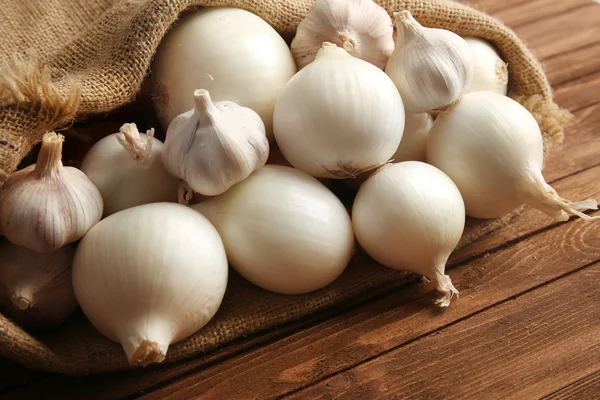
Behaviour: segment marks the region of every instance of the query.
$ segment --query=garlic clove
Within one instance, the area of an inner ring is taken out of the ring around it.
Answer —
[[[397,87],[402,97],[407,111],[411,113],[419,113],[447,109],[459,101],[470,85],[473,76],[474,68],[472,57],[468,44],[459,36],[447,30],[424,27],[417,22],[408,10],[394,14],[397,31],[397,46],[388,61],[385,70]]]
[[[71,265],[74,253],[74,249],[68,246],[62,248],[52,253],[44,254],[39,254],[25,248],[14,245],[0,238],[0,293],[0,303],[2,312],[26,329],[48,329],[57,327],[67,320],[77,307],[71,280]]]
[[[213,103],[207,90],[199,89],[194,92],[195,108],[175,118],[169,126],[162,156],[165,167],[171,174],[184,180],[195,191],[203,195],[212,196],[223,193],[235,184],[245,179],[254,171],[260,168],[266,163],[269,153],[269,145],[265,132],[265,128],[259,116],[252,110],[227,101]]]
[[[474,69],[474,73],[472,81],[466,93],[478,91],[492,91],[506,96],[509,76],[508,73],[508,66],[502,59],[494,47],[488,42],[483,39],[474,37],[463,37],[469,46],[473,59]]]
[[[161,156],[164,147],[163,143],[154,137],[154,129],[150,129],[146,134],[141,134],[134,123],[122,125],[119,133],[110,135],[100,140],[88,151],[80,168],[96,186],[101,193],[104,203],[104,216],[108,216],[124,209],[144,204],[159,202],[175,202],[177,198],[177,190],[180,180],[169,173],[164,167]]]
[[[394,47],[392,22],[386,10],[370,0],[317,0],[313,5],[307,17],[299,24],[294,38],[291,44],[291,49],[299,69],[304,67],[313,61],[323,42],[329,42],[334,43],[345,50],[350,54],[371,63],[379,68],[383,69]]]
[[[12,174],[0,190],[0,233],[13,243],[39,253],[49,253],[80,239],[102,217],[103,203],[100,192],[81,170],[71,167],[63,167],[61,159],[64,136],[51,132],[44,135],[36,164],[25,168]]]

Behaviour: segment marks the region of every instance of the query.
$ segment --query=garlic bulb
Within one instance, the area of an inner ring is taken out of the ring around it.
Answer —
[[[419,113],[448,108],[458,101],[470,85],[473,75],[474,68],[472,58],[468,44],[459,36],[447,30],[422,27],[413,17],[410,12],[405,10],[399,13],[394,13],[397,31],[397,46],[388,61],[385,70],[397,87],[402,97],[407,111],[411,113]]]
[[[153,203],[127,209],[107,217],[91,229],[82,240],[76,252],[73,267],[73,283],[76,296],[83,311],[92,324],[106,337],[121,344],[131,365],[142,366],[163,361],[170,344],[185,339],[207,324],[219,307],[226,289],[228,272],[227,260],[222,242],[217,232],[208,220],[187,207],[172,203]]]
[[[494,47],[489,43],[481,38],[471,37],[465,37],[464,39],[469,46],[472,55],[474,67],[474,73],[472,81],[466,92],[483,91],[490,91],[505,95],[507,94],[508,76],[508,70],[507,65],[501,58]]]
[[[104,203],[104,217],[127,208],[147,203],[176,201],[179,180],[168,173],[163,165],[161,157],[163,143],[154,137],[154,129],[149,130],[146,134],[140,134],[135,124],[124,124],[120,129],[120,133],[110,135],[97,142],[87,153],[82,163],[81,169],[96,186],[102,195]]]
[[[502,216],[516,209],[523,204],[527,204],[560,220],[567,220],[569,213],[588,220],[595,219],[579,211],[598,208],[594,199],[574,203],[560,197],[553,188],[546,183],[541,172],[543,165],[543,144],[540,129],[534,117],[521,105],[508,97],[492,92],[480,91],[466,94],[457,106],[449,112],[443,113],[437,118],[430,133],[427,150],[427,162],[444,171],[455,183],[460,190],[465,202],[467,215],[476,218],[494,218]]]
[[[13,243],[39,253],[48,253],[56,250],[69,243],[79,240],[102,217],[103,205],[102,197],[98,190],[82,171],[72,167],[64,167],[61,160],[64,136],[51,132],[44,135],[36,164],[25,168],[12,174],[0,190],[0,233]]]
[[[154,59],[151,76],[155,93],[154,106],[165,131],[174,118],[194,107],[194,102],[190,94],[197,88],[209,90],[214,101],[229,100],[251,109],[259,114],[265,125],[268,139],[273,139],[272,126],[273,110],[277,96],[296,71],[296,66],[290,50],[281,36],[263,19],[245,10],[232,8],[207,7],[188,13],[177,22],[162,41]]]
[[[56,327],[64,323],[77,307],[71,280],[71,265],[74,251],[71,247],[66,246],[52,253],[46,254],[39,254],[25,248],[14,245],[0,239],[0,297],[2,308],[2,312],[27,329],[47,329]]]
[[[252,110],[229,101],[212,102],[208,91],[201,89],[194,91],[195,108],[175,118],[169,126],[162,157],[165,166],[170,173],[184,180],[195,191],[203,195],[212,196],[223,193],[233,185],[245,179],[255,170],[262,167],[266,163],[269,153],[269,143],[265,134],[265,129],[260,117]]]
[[[451,253],[458,244],[464,229],[465,221],[465,208],[459,190],[449,177],[434,167],[421,162],[409,161],[384,166],[370,177],[361,187],[354,202],[352,213],[352,222],[357,239],[362,248],[377,261],[388,267],[418,273],[437,283],[437,290],[445,295],[437,302],[441,307],[448,306],[454,294],[458,294],[445,270],[445,265]]]
[[[331,43],[324,43],[315,60],[296,74],[287,84],[276,103],[274,118],[275,138],[282,152],[291,165],[316,177],[344,178],[351,177],[375,168],[389,160],[400,143],[404,126],[404,112],[402,100],[392,81],[380,69],[365,61],[351,56],[341,48]]]
[[[317,52],[321,47],[323,42],[331,42],[341,47],[350,54],[369,62],[381,69],[383,69],[394,47],[392,22],[386,10],[370,0],[316,0],[307,17],[298,26],[295,37],[290,46],[299,70],[313,61]]]
[[[215,226],[223,239],[230,264],[245,278],[264,289],[283,294],[296,294],[307,293],[321,288],[333,282],[345,269],[353,253],[354,247],[354,238],[350,219],[344,206],[337,197],[315,179],[296,169],[275,165],[267,165],[221,195],[207,200],[191,207],[207,217]]]

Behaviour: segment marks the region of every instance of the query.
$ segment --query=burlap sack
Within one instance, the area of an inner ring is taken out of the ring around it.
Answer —
[[[44,133],[82,115],[104,113],[131,101],[139,91],[160,40],[182,11],[194,6],[230,6],[244,8],[262,17],[281,33],[289,37],[311,6],[312,0],[6,0],[0,0],[0,57],[3,63],[0,73],[0,186]],[[193,336],[169,349],[167,362],[203,353],[231,340],[282,324],[357,297],[363,298],[403,285],[406,281],[403,274],[381,267],[359,253],[342,277],[330,286],[315,293],[299,296],[280,296],[258,289],[233,273],[222,308],[208,326]],[[478,36],[493,41],[508,63],[510,77],[509,94],[526,106],[535,116],[542,129],[546,150],[561,140],[568,114],[553,103],[551,89],[540,65],[514,33],[500,22],[467,6],[447,0],[379,0],[389,12],[408,8],[423,25],[449,29],[461,35]],[[36,368],[72,374],[88,374],[129,368],[119,345],[103,339],[79,312],[61,329],[32,336],[0,315],[0,355]],[[470,221],[462,244],[472,241],[506,222],[508,217],[493,221]]]

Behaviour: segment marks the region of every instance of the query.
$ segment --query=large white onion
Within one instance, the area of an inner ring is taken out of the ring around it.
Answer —
[[[220,305],[227,285],[228,267],[223,244],[217,232],[207,219],[187,207],[171,203],[153,203],[127,209],[114,214],[101,221],[88,232],[77,249],[73,265],[73,283],[75,294],[84,313],[95,327],[109,339],[121,344],[131,365],[143,366],[164,360],[169,344],[180,341],[200,329],[213,317]]]
[[[283,294],[297,294],[310,292],[322,288],[336,279],[346,267],[353,253],[354,243],[351,221],[345,208],[338,198],[313,177],[293,168],[276,165],[267,165],[221,195],[208,199],[192,207],[207,217],[216,227],[223,239],[230,264],[245,278],[264,289]]]
[[[165,131],[172,118],[194,108],[193,91],[198,88],[210,91],[213,101],[229,100],[252,109],[260,115],[265,125],[268,137],[272,139],[272,119],[275,102],[279,92],[296,71],[296,66],[288,46],[279,34],[266,22],[259,17],[247,11],[233,8],[204,8],[183,17],[164,38],[157,52],[152,69],[152,78],[155,94],[154,106]]]

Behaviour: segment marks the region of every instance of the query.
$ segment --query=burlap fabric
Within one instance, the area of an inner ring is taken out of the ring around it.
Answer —
[[[160,40],[183,10],[196,6],[232,6],[246,9],[259,15],[281,33],[289,37],[310,7],[312,0],[0,0],[0,58],[3,64],[0,73],[0,186],[44,133],[83,115],[104,113],[131,101],[139,91]],[[222,308],[208,326],[187,340],[170,347],[167,362],[203,353],[234,339],[277,326],[357,297],[362,298],[401,286],[406,282],[403,274],[378,266],[363,255],[358,255],[340,279],[328,287],[313,294],[298,296],[279,296],[259,289],[233,274]],[[540,65],[514,33],[500,22],[465,5],[446,0],[379,0],[389,12],[409,9],[424,26],[447,28],[461,35],[479,36],[494,42],[509,66],[511,96],[526,106],[535,116],[543,131],[546,150],[561,140],[568,115],[553,103],[551,89]],[[88,374],[129,368],[119,345],[103,339],[79,312],[61,329],[32,336],[0,315],[0,355],[36,368],[74,374]],[[472,241],[506,222],[507,218],[484,222],[470,221],[462,244]]]

